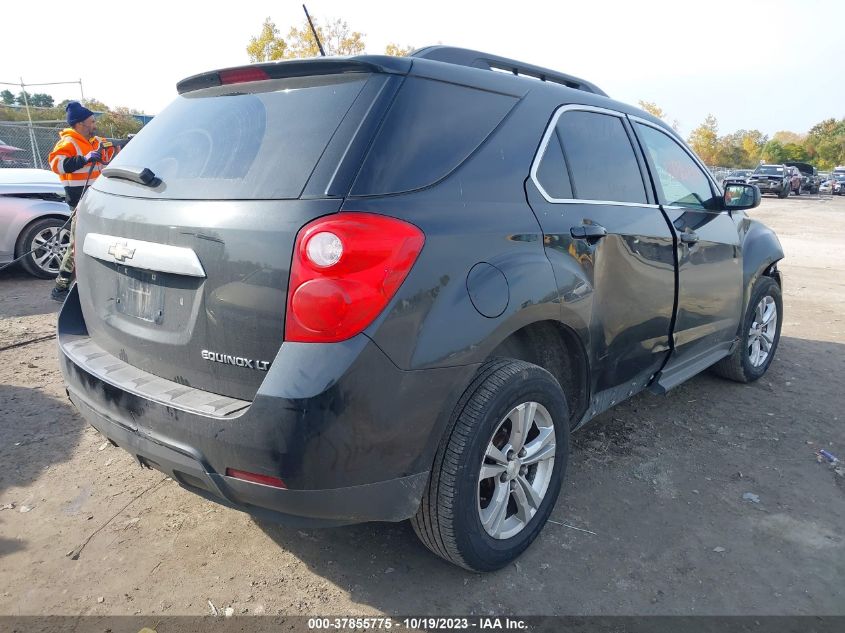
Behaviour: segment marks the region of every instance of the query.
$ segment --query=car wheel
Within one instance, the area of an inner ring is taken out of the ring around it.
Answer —
[[[794,192],[796,196],[800,196],[801,194],[801,189],[800,184],[794,191]]]
[[[783,199],[787,198],[789,194],[789,190],[788,187],[783,187],[778,193],[778,198]]]
[[[554,376],[538,366],[517,360],[496,359],[483,365],[456,407],[451,423],[438,450],[428,485],[417,513],[411,521],[416,534],[430,550],[448,561],[473,571],[492,571],[503,567],[519,556],[540,533],[556,502],[567,464],[569,445],[569,415],[565,396]]]
[[[55,218],[45,218],[36,221],[26,227],[19,237],[16,252],[18,256],[31,251],[21,262],[22,266],[29,273],[37,277],[46,279],[53,278],[58,274],[62,259],[70,241],[70,233],[66,220]]]
[[[770,277],[763,276],[755,283],[744,319],[741,326],[739,344],[732,354],[715,364],[712,368],[716,374],[735,381],[746,383],[755,381],[765,374],[773,359],[779,343],[783,314],[781,289],[775,280]]]

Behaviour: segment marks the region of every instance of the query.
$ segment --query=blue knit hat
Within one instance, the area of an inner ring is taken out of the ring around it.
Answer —
[[[71,101],[66,105],[67,119],[68,124],[72,126],[87,119],[95,113],[83,106],[78,101]]]

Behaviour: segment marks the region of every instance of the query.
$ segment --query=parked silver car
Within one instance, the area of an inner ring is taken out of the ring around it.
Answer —
[[[21,261],[22,267],[32,275],[42,278],[51,278],[57,275],[63,254],[68,245],[70,236],[69,225],[65,226],[71,212],[65,201],[64,189],[56,175],[49,170],[8,168],[0,170],[0,265],[6,264],[29,251],[34,251]]]

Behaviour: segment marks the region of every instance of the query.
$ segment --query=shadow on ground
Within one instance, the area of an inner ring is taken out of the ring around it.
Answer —
[[[38,389],[0,384],[0,482],[0,505],[15,503],[15,507],[0,512],[0,532],[2,532],[3,515],[9,512],[19,512],[27,496],[26,487],[35,481],[50,467],[70,460],[85,428],[85,422],[76,414],[69,401],[56,399]],[[22,543],[0,538],[0,557],[22,548]],[[25,489],[14,498],[9,495],[12,488]]]
[[[845,538],[841,526],[845,517],[845,486],[827,465],[816,463],[815,450],[839,438],[831,450],[845,453],[832,382],[845,371],[845,345],[783,337],[776,361],[763,379],[750,385],[732,383],[704,373],[662,397],[644,393],[610,410],[574,436],[568,477],[550,523],[518,563],[493,574],[477,575],[442,562],[419,543],[409,524],[370,524],[322,530],[301,530],[261,522],[257,525],[282,548],[293,553],[315,573],[349,593],[353,601],[393,614],[509,611],[516,613],[688,613],[690,603],[701,613],[752,613],[841,612],[843,594],[835,579],[845,572]],[[748,489],[760,495],[760,505],[742,499]],[[595,534],[569,529],[580,526]],[[830,563],[838,551],[840,563]]]
[[[54,285],[54,281],[35,278],[24,271],[17,265],[0,272],[0,318],[7,317],[24,317],[43,314],[56,313],[62,305],[50,298],[50,293]]]

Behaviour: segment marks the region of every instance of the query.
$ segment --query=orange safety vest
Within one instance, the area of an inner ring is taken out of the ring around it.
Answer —
[[[84,156],[90,152],[97,150],[101,151],[103,163],[107,163],[113,158],[115,150],[114,146],[105,146],[102,138],[96,136],[90,139],[86,139],[72,128],[65,128],[60,133],[60,139],[49,155],[49,163],[52,170],[57,174],[65,187],[83,187],[87,180],[90,185],[100,174],[102,165],[98,163],[87,164],[72,172],[65,172],[63,163],[66,158],[76,156]]]

